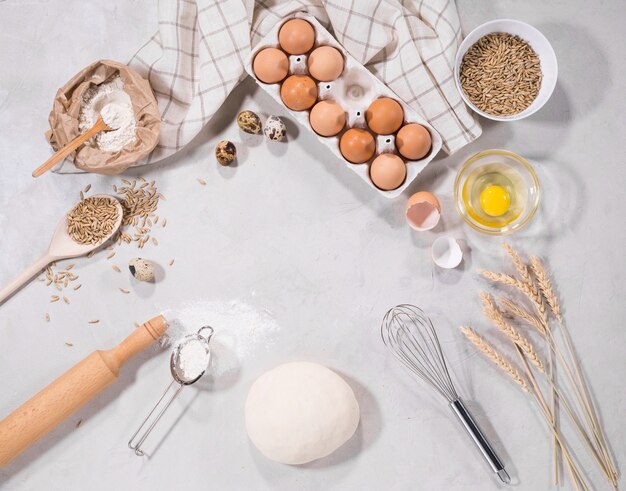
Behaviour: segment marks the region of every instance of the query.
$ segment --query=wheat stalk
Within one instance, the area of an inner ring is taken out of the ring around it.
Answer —
[[[562,454],[565,458],[573,483],[577,489],[582,489],[587,490],[589,489],[582,476],[575,462],[571,456],[568,448],[560,435],[560,431],[556,423],[555,417],[548,407],[540,389],[522,351],[518,345],[516,349],[533,390],[530,394],[534,397],[542,410],[545,418],[551,428],[554,438],[561,450]]]
[[[504,307],[504,313],[525,321],[539,331],[542,335],[546,336],[546,329],[541,320],[530,312],[507,298],[500,297],[500,302]]]
[[[535,255],[530,258],[531,264],[531,268],[539,286],[541,292],[545,300],[549,306],[552,312],[559,322],[562,322],[562,317],[559,299],[554,290],[548,275],[540,261]]]
[[[529,392],[529,388],[525,379],[521,375],[517,369],[488,342],[477,333],[472,328],[463,326],[460,329],[467,339],[514,380],[524,391]]]
[[[562,450],[574,483],[577,489],[588,489],[577,467],[564,443],[560,437],[558,428],[554,424],[554,418],[547,406],[536,383],[533,376],[533,391],[531,391],[527,381],[522,375],[504,356],[500,354],[496,348],[483,338],[470,327],[462,326],[461,330],[465,337],[496,365],[501,369],[527,393],[536,401],[542,410],[544,417],[549,425],[554,436]],[[517,350],[523,362],[529,377],[532,377],[532,373],[526,363],[523,352],[518,345]]]
[[[547,325],[547,310],[541,294],[534,287],[507,274],[493,272],[485,270],[481,270],[482,276],[493,282],[508,285],[520,291],[529,298],[536,310],[542,321]]]
[[[602,432],[598,417],[593,404],[590,398],[587,385],[580,371],[579,365],[572,346],[569,334],[563,322],[561,309],[559,299],[555,292],[549,277],[540,260],[535,256],[531,256],[531,267],[543,296],[560,325],[567,350],[577,381],[575,383],[572,379],[569,364],[562,360],[573,384],[580,403],[584,410],[584,415],[592,430],[594,439],[601,453],[607,469],[607,476],[615,486],[617,475],[612,459],[608,453],[606,441]],[[552,344],[556,346],[556,342],[551,335]]]
[[[574,393],[580,405],[585,418],[591,428],[593,439],[604,463],[603,469],[614,488],[617,478],[617,471],[608,451],[606,441],[602,433],[600,424],[595,410],[588,394],[588,389],[579,369],[577,359],[574,354],[567,330],[562,322],[558,323],[562,330],[568,354],[574,370],[565,359],[551,331],[548,327],[548,314],[546,303],[551,307],[547,298],[544,303],[544,295],[538,275],[533,271],[539,284],[539,290],[531,288],[528,284],[509,275],[490,271],[481,270],[482,276],[495,283],[503,284],[523,293],[532,303],[540,319],[546,328],[547,339],[551,350],[557,355],[557,361],[561,362],[566,374],[574,389]],[[546,292],[551,292],[549,295],[557,308],[558,316],[551,310],[557,319],[561,316],[560,306],[551,284],[548,280],[548,276],[543,268],[541,268],[542,281]],[[540,265],[539,261],[534,261]]]
[[[541,325],[538,329],[545,335],[549,328],[547,313],[545,310],[545,305],[540,293],[541,285],[537,285],[534,278],[530,274],[529,267],[523,262],[515,249],[506,242],[502,245],[513,262],[522,282],[528,290],[526,293],[533,303],[540,316],[539,320]],[[554,476],[555,484],[559,484],[559,450],[555,438],[553,443],[554,455]],[[529,312],[520,310],[514,305],[513,310],[517,316],[522,318],[536,327],[535,318]],[[551,413],[556,418],[556,397],[554,389],[551,394]],[[552,363],[552,356],[548,357],[550,381],[554,381],[554,373]],[[556,419],[553,424],[558,425]]]
[[[528,268],[522,261],[519,255],[512,246],[508,243],[504,241],[503,247],[513,262],[517,271],[520,276],[522,281],[532,286],[533,281]]]
[[[502,314],[491,298],[486,292],[482,292],[481,295],[483,302],[483,314],[516,345],[520,347],[530,360],[540,372],[544,372],[543,364],[540,359],[531,342],[525,338],[505,320]]]

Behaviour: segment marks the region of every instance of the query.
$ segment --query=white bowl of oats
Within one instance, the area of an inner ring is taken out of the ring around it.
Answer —
[[[456,84],[461,96],[467,105],[476,112],[486,118],[499,121],[512,121],[522,119],[536,112],[548,101],[555,87],[558,74],[558,66],[556,56],[550,43],[542,33],[532,26],[521,21],[509,19],[499,19],[482,24],[469,33],[462,42],[456,55],[455,68],[455,76]]]

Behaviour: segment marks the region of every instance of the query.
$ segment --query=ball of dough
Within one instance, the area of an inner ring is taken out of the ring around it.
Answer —
[[[263,374],[255,381],[250,389],[245,406],[245,418],[248,435],[260,452],[271,460],[292,465],[303,464],[327,456],[346,442],[355,432],[359,422],[360,410],[352,389],[339,375],[322,365],[306,362],[283,364]]]

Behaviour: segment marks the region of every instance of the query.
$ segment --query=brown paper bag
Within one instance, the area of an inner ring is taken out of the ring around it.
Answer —
[[[101,60],[83,69],[62,87],[57,92],[49,118],[50,130],[46,132],[46,137],[55,151],[61,148],[80,134],[78,129],[82,95],[92,85],[99,85],[118,73],[124,84],[124,89],[130,97],[137,122],[136,141],[116,153],[108,153],[88,145],[81,146],[73,155],[73,162],[76,167],[88,172],[111,175],[121,173],[135,162],[147,156],[158,143],[161,119],[156,100],[148,81],[124,64],[108,60]]]

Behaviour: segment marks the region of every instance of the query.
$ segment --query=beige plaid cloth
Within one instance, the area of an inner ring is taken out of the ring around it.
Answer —
[[[442,136],[444,152],[452,153],[481,135],[481,128],[463,103],[456,89],[453,75],[454,57],[461,39],[461,28],[454,0],[235,0],[160,0],[158,6],[158,31],[132,58],[130,66],[149,79],[158,101],[163,120],[159,144],[150,156],[138,165],[156,162],[183,148],[213,116],[236,85],[246,75],[244,65],[252,47],[282,18],[295,12],[307,12],[315,17],[332,32],[343,46],[408,104],[425,117]]]

